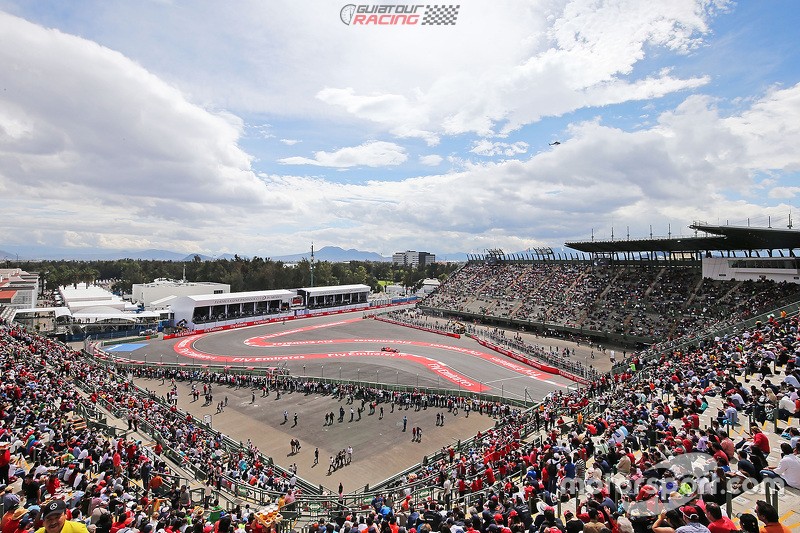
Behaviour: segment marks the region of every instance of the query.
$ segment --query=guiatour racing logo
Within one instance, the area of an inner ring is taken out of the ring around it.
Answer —
[[[356,10],[356,5],[352,4],[348,4],[343,6],[340,12],[340,18],[345,25],[350,25]]]
[[[363,5],[347,4],[340,9],[340,19],[345,25],[352,26],[360,25],[367,26],[385,26],[419,25],[421,20],[421,14],[425,13],[425,5]],[[453,14],[457,15],[457,8]]]

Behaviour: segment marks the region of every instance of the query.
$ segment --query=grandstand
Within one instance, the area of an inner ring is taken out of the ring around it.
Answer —
[[[591,257],[507,256],[499,252],[474,257],[422,303],[419,309],[463,320],[470,335],[481,329],[490,336],[501,325],[624,347],[647,345],[648,351],[633,351],[614,373],[592,375],[587,387],[554,393],[530,411],[477,397],[408,393],[409,401],[453,408],[489,410],[496,418],[495,427],[431,456],[379,484],[346,494],[325,494],[253,447],[230,439],[177,409],[169,396],[161,398],[132,384],[128,374],[226,387],[263,388],[383,402],[387,397],[373,389],[296,376],[204,370],[193,373],[178,365],[128,365],[124,372],[100,354],[77,352],[11,324],[0,324],[0,361],[6,370],[1,387],[15,398],[2,440],[10,446],[16,478],[39,477],[43,490],[30,505],[66,491],[57,485],[124,505],[130,529],[142,530],[149,514],[181,528],[190,512],[199,523],[213,527],[218,518],[217,499],[242,525],[250,524],[241,506],[275,503],[287,519],[277,529],[300,528],[312,533],[343,531],[359,520],[388,532],[392,525],[427,530],[534,531],[537,525],[568,521],[567,509],[582,522],[595,515],[611,529],[648,531],[663,509],[667,521],[697,514],[700,522],[710,522],[716,505],[731,518],[759,507],[759,519],[800,528],[800,427],[800,285],[796,282],[795,233],[749,230],[663,243],[648,241],[570,243]],[[684,476],[679,458],[691,453],[710,462],[709,469],[693,473],[698,483],[680,491],[671,476]],[[574,479],[604,486],[597,496],[570,488]],[[70,502],[76,519],[91,516],[83,494]],[[153,498],[171,501],[161,509],[154,509]],[[142,438],[158,443],[153,450],[141,445]],[[525,346],[512,337],[511,348],[524,351]],[[156,475],[165,484],[154,488],[149,481]],[[25,494],[18,478],[11,490]],[[320,530],[323,520],[335,525]],[[783,478],[772,482],[773,471]]]
[[[455,318],[556,335],[566,335],[629,348],[642,348],[656,342],[689,336],[701,331],[739,322],[766,310],[800,299],[800,264],[793,254],[800,244],[797,230],[714,227],[699,224],[692,227],[702,231],[715,232],[721,236],[639,240],[573,242],[566,245],[590,255],[516,254],[506,255],[494,250],[484,255],[471,256],[470,261],[421,304],[423,308]]]

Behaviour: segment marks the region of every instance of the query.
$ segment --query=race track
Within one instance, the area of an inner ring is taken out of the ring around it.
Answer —
[[[552,390],[563,390],[572,383],[564,378],[540,371],[494,352],[465,337],[458,339],[365,318],[358,312],[324,317],[308,318],[167,340],[154,340],[115,350],[117,357],[153,363],[221,364],[246,367],[284,367],[293,375],[355,380],[363,382],[457,389],[500,395],[511,398],[528,399],[539,400]],[[390,347],[398,352],[381,351],[382,347]]]

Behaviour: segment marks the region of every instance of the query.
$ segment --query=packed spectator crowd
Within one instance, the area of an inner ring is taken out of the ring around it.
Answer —
[[[579,391],[552,393],[539,408],[525,413],[497,404],[479,402],[469,407],[495,415],[497,424],[458,449],[446,447],[437,457],[404,476],[404,483],[374,498],[371,509],[339,508],[324,522],[311,525],[311,532],[367,533],[497,533],[599,531],[752,531],[752,521],[761,521],[769,531],[785,531],[773,506],[761,501],[734,526],[724,509],[729,498],[767,479],[800,489],[800,428],[788,427],[780,443],[760,430],[770,415],[785,419],[800,414],[800,338],[797,315],[773,317],[751,328],[680,351],[665,351],[652,361],[632,359],[636,372],[601,376]],[[171,475],[157,448],[155,458],[135,440],[114,438],[70,421],[67,414],[100,402],[127,414],[178,454],[180,461],[209,476],[209,486],[223,487],[232,480],[276,491],[284,504],[297,497],[291,470],[279,470],[252,445],[234,446],[147,390],[140,390],[62,345],[6,324],[0,326],[1,403],[0,452],[0,483],[4,483],[2,532],[24,533],[60,516],[103,533],[230,531],[237,528],[260,533],[265,529],[249,509],[229,508],[223,517],[210,501],[193,502],[185,486],[174,484],[167,490],[153,480]],[[149,377],[203,383],[212,391],[222,386],[338,395],[341,400],[386,402],[418,409],[427,402],[449,409],[468,409],[464,398],[383,391],[357,386],[344,387],[296,378],[263,377],[144,367],[137,371]],[[740,312],[751,312],[751,305],[735,294],[750,295],[758,306],[777,296],[745,283],[725,294]],[[624,285],[645,301],[657,285],[635,278]],[[682,274],[665,279],[660,298],[680,290]],[[66,377],[93,384],[93,395],[86,400]],[[703,468],[689,472],[683,457],[704,458]],[[416,491],[436,487],[429,499],[415,500]],[[564,269],[555,285],[568,284],[571,273]],[[740,439],[732,438],[743,424],[749,431]],[[715,290],[698,288],[695,297]],[[473,274],[471,284],[483,287]]]
[[[800,428],[788,426],[777,442],[760,428],[773,415],[783,419],[800,416],[800,338],[797,315],[777,317],[731,336],[710,341],[689,351],[664,353],[651,363],[633,360],[645,368],[637,373],[605,376],[578,392],[554,395],[531,416],[510,417],[499,432],[480,435],[465,450],[443,450],[439,460],[408,476],[410,481],[435,481],[441,496],[409,507],[411,484],[398,493],[386,492],[369,523],[397,525],[410,530],[469,531],[606,531],[758,531],[757,520],[765,524],[763,531],[787,531],[773,505],[759,499],[753,512],[740,515],[738,527],[725,512],[728,500],[770,479],[776,487],[800,488]],[[543,440],[523,440],[518,437],[529,426],[546,431]],[[346,516],[336,516],[334,530],[346,531]],[[560,502],[569,510],[561,515],[554,513]],[[463,498],[471,493],[486,495],[480,498]],[[742,426],[747,432],[735,437]]]
[[[447,312],[481,314],[496,318],[521,320],[540,324],[561,326],[628,336],[645,342],[682,337],[725,325],[731,325],[776,307],[775,303],[787,299],[800,297],[800,288],[796,284],[746,281],[733,282],[702,279],[700,269],[695,267],[590,266],[585,263],[560,262],[506,263],[491,265],[474,261],[459,270],[423,301],[423,305]]]
[[[0,365],[2,369],[0,411],[2,418],[0,429],[0,479],[3,511],[2,531],[10,533],[35,531],[43,526],[51,526],[66,516],[73,531],[111,532],[136,526],[141,531],[157,531],[187,521],[190,510],[186,499],[189,491],[185,485],[165,486],[164,479],[175,479],[166,463],[143,448],[139,440],[114,437],[100,430],[87,427],[85,420],[68,416],[80,411],[96,409],[91,401],[80,395],[68,378],[75,368],[84,364],[80,354],[59,343],[3,323],[0,327]],[[142,491],[143,477],[154,489]]]

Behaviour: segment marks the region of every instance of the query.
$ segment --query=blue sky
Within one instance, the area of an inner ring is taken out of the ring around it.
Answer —
[[[681,232],[694,220],[765,223],[786,220],[800,193],[800,63],[795,37],[800,15],[795,1],[739,2],[716,0],[642,2],[635,0],[466,0],[452,26],[362,27],[342,24],[338,12],[347,3],[324,0],[217,3],[160,1],[0,2],[0,184],[5,222],[0,229],[0,249],[14,252],[14,247],[168,249],[186,253],[276,255],[306,250],[311,242],[381,252],[418,248],[443,254],[501,248],[510,251],[580,239],[624,234],[628,226],[632,236]]]

